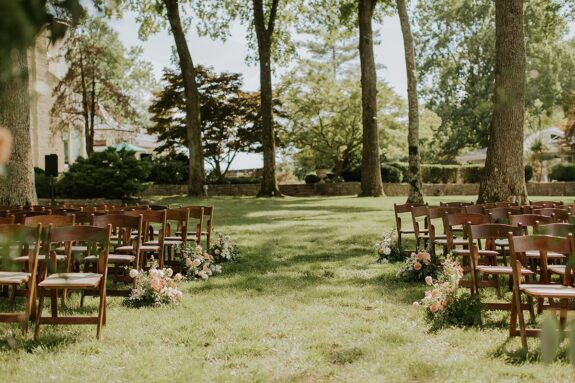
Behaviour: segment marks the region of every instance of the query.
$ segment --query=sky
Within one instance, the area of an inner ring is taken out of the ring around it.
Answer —
[[[259,69],[257,65],[248,65],[245,60],[248,50],[246,39],[246,28],[237,22],[232,25],[230,36],[225,42],[212,40],[207,37],[200,37],[192,27],[186,36],[195,65],[200,64],[213,67],[216,72],[233,72],[243,74],[244,88],[251,91],[259,89]],[[387,81],[395,90],[399,94],[406,98],[406,78],[402,35],[397,17],[386,17],[381,24],[373,25],[380,33],[379,44],[374,47],[374,51],[376,62],[385,66],[377,72],[381,79]],[[146,41],[141,41],[138,36],[138,24],[133,13],[126,12],[122,20],[113,19],[108,22],[119,33],[119,37],[125,46],[141,46],[144,52],[142,57],[153,64],[155,77],[160,80],[163,67],[171,66],[171,55],[173,43],[173,38],[167,29],[149,37]],[[254,154],[240,153],[233,162],[231,169],[260,168],[263,164],[261,154]],[[281,69],[274,74],[276,80],[281,74]]]

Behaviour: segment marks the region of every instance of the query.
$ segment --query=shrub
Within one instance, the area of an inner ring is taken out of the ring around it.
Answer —
[[[421,165],[422,178],[424,183],[456,183],[457,179],[458,169],[461,167],[457,165],[441,165],[434,164],[430,165]]]
[[[146,163],[135,158],[134,153],[123,150],[119,151],[110,148],[102,152],[94,153],[86,159],[79,157],[58,183],[58,188],[62,197],[75,198],[98,198],[125,199],[131,196],[136,195],[144,189],[143,181],[149,177],[148,167]]]
[[[531,180],[533,176],[533,169],[531,165],[526,165],[524,170],[525,172],[525,181],[527,182]]]
[[[408,178],[409,168],[409,164],[402,162],[389,162],[391,163],[387,163],[387,165],[392,166],[396,168],[401,171],[402,176],[402,180],[403,182],[407,182]]]
[[[35,181],[36,190],[38,198],[51,198],[51,182],[50,177],[46,176],[44,170],[38,167],[34,167]]]
[[[304,179],[305,183],[308,184],[313,184],[317,183],[321,181],[321,178],[318,176],[314,174],[308,174]]]
[[[481,175],[483,168],[483,166],[477,166],[468,165],[470,166],[465,166],[461,168],[460,167],[460,172],[461,178],[463,183],[479,183],[481,179]]]
[[[213,180],[215,181],[212,183],[219,184],[257,184],[261,183],[261,178],[259,177],[229,177],[231,178],[226,178],[222,181]]]
[[[388,183],[400,183],[402,180],[402,172],[396,167],[385,164],[384,163],[381,167],[381,174],[383,182]]]
[[[558,181],[566,182],[575,181],[575,164],[558,164],[552,168],[550,175],[549,174],[550,179]]]
[[[188,157],[181,155],[175,155],[177,156],[160,157],[151,161],[150,166],[150,174],[147,180],[156,184],[187,184],[189,177],[189,172]]]

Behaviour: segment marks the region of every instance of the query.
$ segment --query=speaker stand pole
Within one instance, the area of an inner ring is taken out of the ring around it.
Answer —
[[[50,176],[51,184],[51,206],[54,207],[55,205],[55,189],[54,180],[54,176]]]

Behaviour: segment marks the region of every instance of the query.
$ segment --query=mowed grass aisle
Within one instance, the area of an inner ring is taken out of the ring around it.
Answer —
[[[130,309],[123,306],[120,298],[109,298],[108,324],[101,342],[95,341],[95,328],[74,326],[57,327],[43,326],[39,343],[16,336],[15,340],[6,334],[7,325],[0,325],[0,382],[189,382],[193,381],[268,382],[378,382],[451,381],[455,382],[502,381],[567,381],[573,378],[573,369],[563,361],[548,366],[538,362],[518,364],[515,357],[519,340],[507,341],[507,327],[494,323],[481,330],[450,329],[430,334],[423,318],[423,312],[411,304],[422,297],[424,285],[399,283],[394,279],[398,265],[376,265],[373,245],[384,231],[393,227],[393,202],[403,202],[403,198],[343,198],[215,199],[201,202],[216,205],[216,230],[231,234],[242,249],[241,263],[224,266],[224,273],[205,282],[185,282],[180,285],[186,296],[178,307]],[[183,199],[165,199],[159,202],[192,204],[199,201]],[[96,310],[96,299],[91,299],[85,311]],[[79,301],[73,297],[69,305],[76,308]],[[439,203],[439,198],[429,198],[429,203]]]

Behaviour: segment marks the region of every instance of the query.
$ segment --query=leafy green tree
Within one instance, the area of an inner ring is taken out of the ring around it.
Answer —
[[[82,126],[84,130],[87,155],[94,153],[94,142],[96,119],[105,119],[105,112],[113,116],[119,124],[128,124],[141,123],[135,106],[143,97],[144,90],[149,89],[153,83],[151,76],[151,64],[141,59],[141,50],[137,48],[127,50],[120,41],[117,34],[100,18],[85,18],[83,22],[72,30],[66,44],[65,58],[68,64],[68,70],[54,90],[55,101],[51,113],[55,129],[62,130]]]
[[[29,76],[28,72],[27,49],[34,45],[37,34],[47,27],[51,39],[56,40],[63,37],[68,24],[57,20],[56,17],[74,23],[83,11],[78,0],[57,1],[35,0],[24,0],[20,1],[0,1],[0,125],[9,129],[13,138],[12,157],[6,168],[6,175],[0,184],[0,205],[16,205],[37,202],[34,179],[34,173],[31,149]]]
[[[241,75],[234,73],[215,73],[210,69],[200,65],[195,69],[196,77],[195,81],[198,85],[202,118],[203,148],[205,158],[212,168],[212,177],[219,181],[224,178],[233,160],[239,152],[261,152],[261,117],[257,92],[246,92],[241,89],[242,85]],[[160,152],[175,153],[182,146],[187,146],[186,126],[184,117],[185,100],[183,78],[179,72],[165,69],[163,77],[165,88],[156,94],[150,108],[153,125],[148,129],[149,133],[157,135],[162,144],[156,150]]]
[[[431,145],[443,148],[435,160],[442,162],[452,160],[462,148],[478,148],[487,146],[492,110],[492,100],[495,77],[495,3],[490,0],[464,0],[458,1],[422,0],[417,2],[415,23],[417,27],[415,41],[421,89],[428,107],[441,117],[442,123]],[[567,2],[544,0],[531,0],[525,3],[525,19],[527,64],[526,68],[527,82],[526,105],[529,109],[537,98],[544,102],[544,109],[547,114],[558,104],[568,109],[569,96],[573,91],[573,74],[568,74],[575,56],[569,54],[563,39],[567,30],[566,21],[569,17]]]

